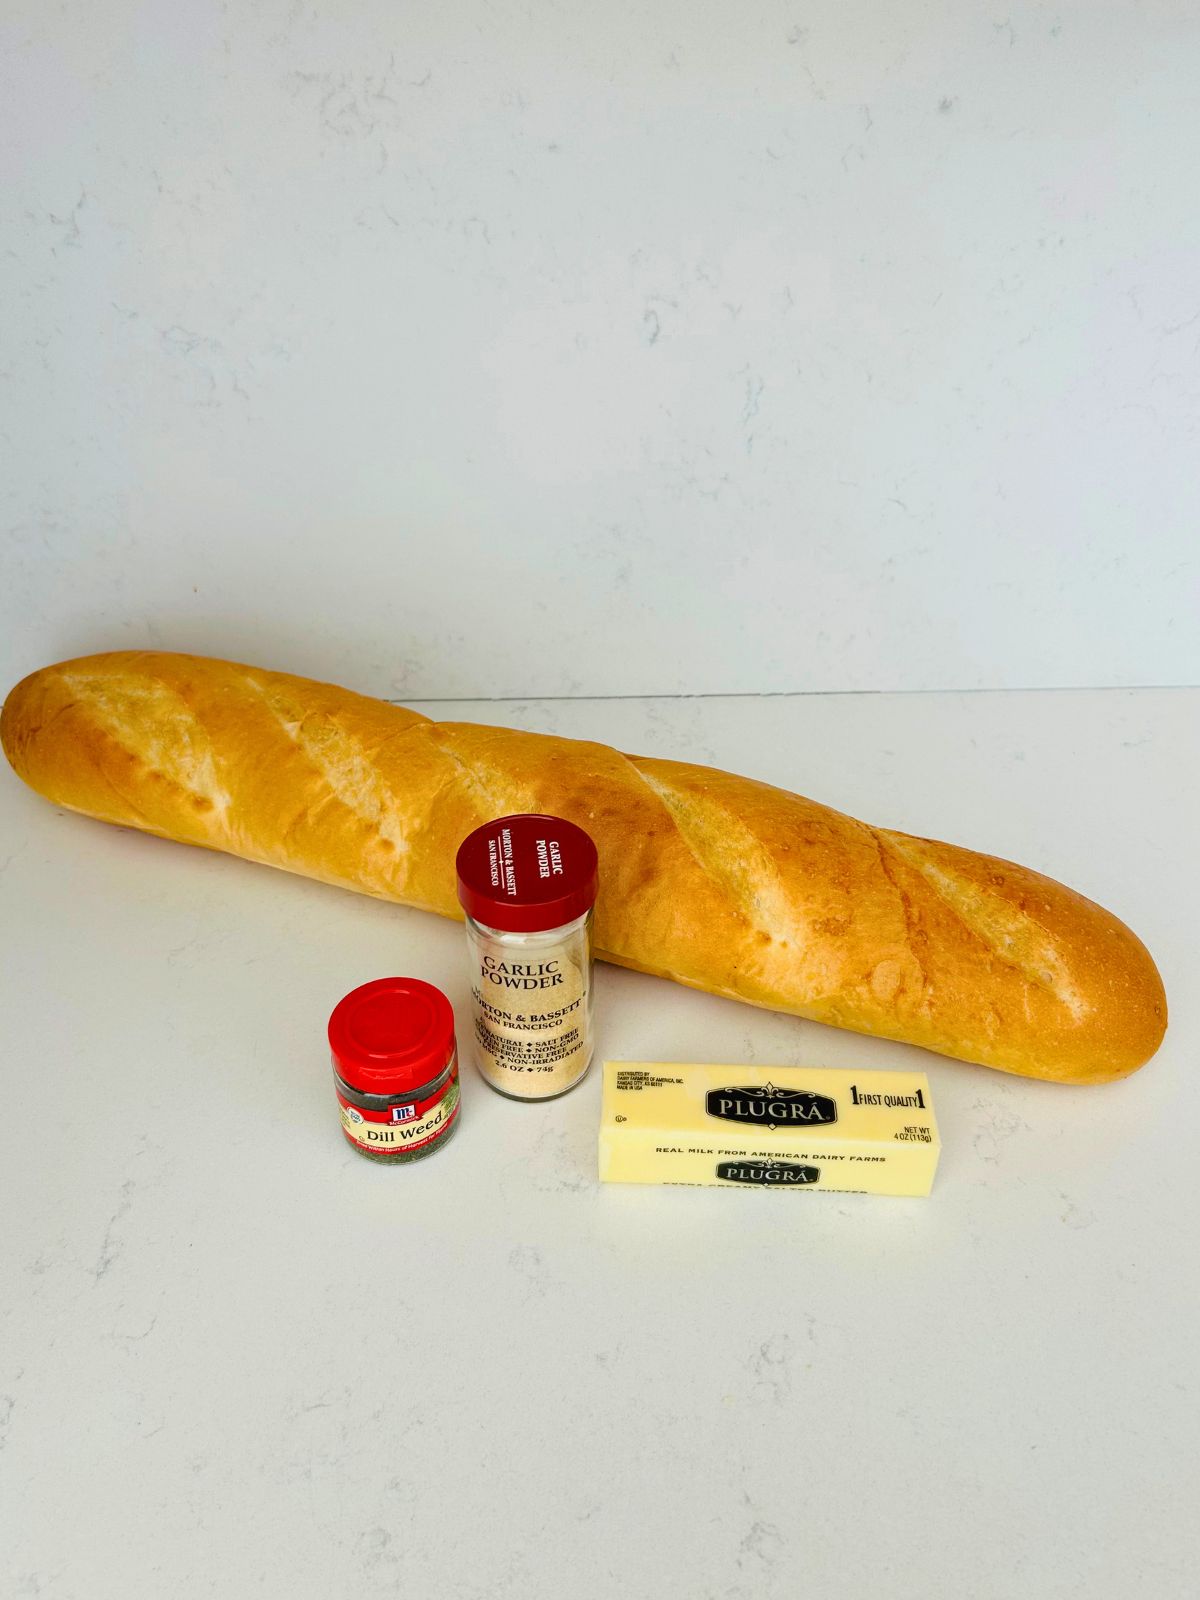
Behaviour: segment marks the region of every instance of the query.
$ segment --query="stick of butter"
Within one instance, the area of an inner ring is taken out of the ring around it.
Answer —
[[[930,1194],[941,1146],[924,1073],[607,1061],[605,1065],[599,1149],[600,1180],[617,1182],[830,1190],[913,1196]]]

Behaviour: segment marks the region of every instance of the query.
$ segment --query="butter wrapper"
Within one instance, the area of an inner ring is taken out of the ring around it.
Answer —
[[[756,1189],[825,1190],[913,1196],[930,1194],[941,1146],[925,1073],[610,1061],[604,1064],[598,1174],[604,1182],[715,1186]]]

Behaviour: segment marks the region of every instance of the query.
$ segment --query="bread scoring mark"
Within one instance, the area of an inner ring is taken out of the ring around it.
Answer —
[[[360,739],[345,729],[329,713],[306,711],[276,685],[243,674],[243,680],[262,700],[276,722],[328,785],[331,797],[374,830],[378,843],[388,855],[383,876],[391,892],[402,892],[408,874],[411,845],[400,822],[402,808],[396,795],[386,783]],[[293,833],[304,817],[296,817],[285,831],[285,835]]]
[[[656,797],[701,869],[733,904],[766,946],[805,948],[807,941],[807,925],[797,918],[794,905],[765,846],[738,815],[711,798],[682,793],[641,767],[634,758],[624,757],[627,764]]]
[[[215,812],[223,824],[232,799],[219,779],[216,758],[205,728],[179,691],[144,674],[90,674],[74,671],[60,673],[60,679],[78,703],[86,707],[93,720],[137,765],[149,779],[167,783],[187,793],[193,810],[211,824]],[[139,816],[143,815],[135,803],[122,793],[121,801]]]
[[[1051,936],[1035,920],[992,891],[960,879],[936,863],[914,839],[884,830],[871,830],[877,840],[917,870],[960,921],[997,959],[1015,970],[1031,984],[1050,993],[1069,1011],[1074,1021],[1081,1022],[1092,1009],[1069,977],[1068,970]]]
[[[862,824],[875,846],[881,871],[896,896],[904,928],[906,954],[914,972],[919,1002],[932,999],[933,985],[917,951],[919,930],[915,921],[911,899],[892,871],[887,859],[885,841],[879,830]],[[871,989],[883,1003],[890,1003],[907,985],[908,975],[894,959],[879,963],[870,976]],[[887,969],[881,974],[880,967]]]
[[[482,770],[482,762],[466,762],[454,747],[454,725],[429,721],[423,725],[422,731],[432,743],[436,752],[452,764],[452,769],[430,798],[426,816],[431,816],[432,803],[452,784],[466,792],[482,822],[523,811],[539,811],[541,807],[531,789],[519,789],[511,779],[503,776],[496,782],[496,775]]]

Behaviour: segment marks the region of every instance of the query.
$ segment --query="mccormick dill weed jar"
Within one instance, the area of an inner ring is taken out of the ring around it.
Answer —
[[[500,1092],[521,1100],[544,1100],[568,1091],[584,1077],[593,1055],[591,930],[597,887],[597,851],[586,831],[563,819],[535,813],[502,817],[472,832],[457,854],[458,898],[466,913],[476,1062],[485,1081]]]
[[[377,980],[358,987],[340,1000],[329,1019],[328,1034],[343,1132],[352,1146],[371,1159],[399,1164],[419,1159],[448,1142],[459,1122],[459,1077],[453,1011],[444,993],[420,979],[397,977]]]

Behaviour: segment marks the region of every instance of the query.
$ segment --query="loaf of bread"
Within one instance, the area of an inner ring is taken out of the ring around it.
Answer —
[[[482,821],[521,810],[562,814],[591,833],[601,856],[596,946],[602,958],[713,993],[1019,1074],[1071,1083],[1102,1082],[1135,1071],[1159,1046],[1166,1024],[1164,988],[1149,953],[1126,926],[1088,899],[1033,871],[961,848],[870,826],[796,795],[729,773],[662,759],[626,756],[603,745],[470,724],[434,722],[415,712],[299,677],[189,655],[121,652],[74,660],[36,672],[12,690],[0,718],[2,745],[17,774],[52,802],[103,820],[218,850],[450,917],[459,917],[453,862],[459,841]]]

